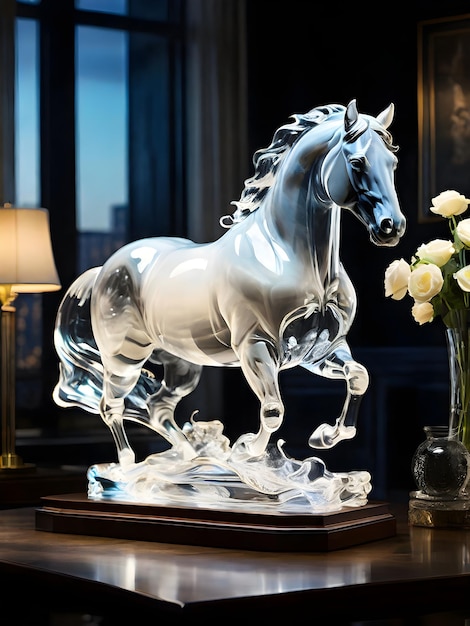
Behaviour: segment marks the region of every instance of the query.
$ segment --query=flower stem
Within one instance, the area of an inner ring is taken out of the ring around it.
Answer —
[[[449,321],[451,325],[447,330],[447,336],[451,387],[450,392],[450,430],[470,451],[470,334],[468,310],[452,310],[449,314]]]

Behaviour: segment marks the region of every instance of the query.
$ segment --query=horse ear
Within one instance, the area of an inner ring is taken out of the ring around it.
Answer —
[[[347,131],[357,122],[358,118],[358,113],[355,99],[353,99],[348,105],[345,112],[345,130]]]
[[[383,111],[377,116],[377,120],[384,128],[388,128],[390,125],[393,119],[394,115],[394,105],[395,104],[391,103],[388,108]]]

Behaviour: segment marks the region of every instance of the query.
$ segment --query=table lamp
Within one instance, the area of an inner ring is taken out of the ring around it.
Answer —
[[[16,347],[15,343],[16,329],[16,310],[13,304],[19,293],[37,293],[57,291],[61,288],[53,256],[50,234],[48,210],[44,209],[16,208],[6,203],[0,210],[0,288],[1,322],[0,340],[1,348],[1,431],[2,443],[0,462],[0,470],[12,470],[29,469],[35,466],[25,464],[15,451],[16,437],[15,420],[16,404],[15,399]]]

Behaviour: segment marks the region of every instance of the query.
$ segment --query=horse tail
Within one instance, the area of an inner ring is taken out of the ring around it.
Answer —
[[[101,268],[96,267],[86,271],[77,278],[68,289],[58,309],[54,333],[54,345],[59,358],[59,379],[53,391],[53,399],[60,406],[77,406],[93,413],[99,413],[99,404],[102,396],[103,380],[103,367],[99,351],[92,332],[90,312],[90,300],[93,287],[97,276]]]
[[[58,309],[54,334],[54,345],[59,358],[59,379],[53,391],[53,400],[60,406],[67,407],[76,406],[93,413],[100,414],[100,404],[103,392],[103,381],[104,369],[99,350],[93,334],[90,311],[90,301],[94,285],[101,268],[97,267],[88,270],[78,277],[68,289]],[[147,399],[159,389],[161,383],[149,369],[143,369],[135,387],[125,400],[124,417],[131,419],[148,413]]]

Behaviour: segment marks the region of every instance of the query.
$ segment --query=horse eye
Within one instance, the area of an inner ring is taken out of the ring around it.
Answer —
[[[354,155],[349,158],[349,163],[352,169],[357,172],[361,172],[365,170],[369,167],[369,163],[367,159],[364,155]]]

